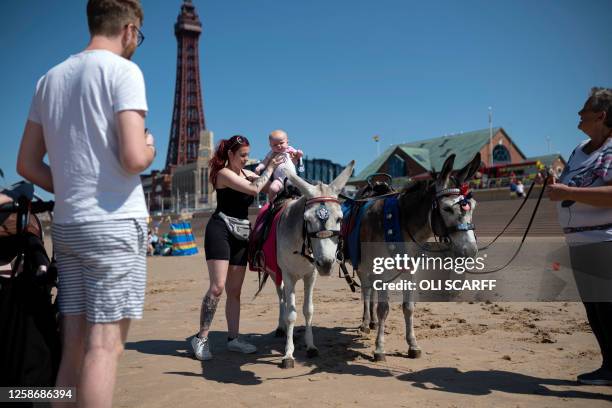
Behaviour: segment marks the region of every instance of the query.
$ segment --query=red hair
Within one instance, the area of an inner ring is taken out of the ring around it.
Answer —
[[[250,146],[249,140],[245,137],[240,135],[235,135],[230,138],[221,140],[212,158],[209,162],[209,177],[214,189],[219,171],[226,166],[226,164],[229,159],[229,151],[235,153],[241,146]]]

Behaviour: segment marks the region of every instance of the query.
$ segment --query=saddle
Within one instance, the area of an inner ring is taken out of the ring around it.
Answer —
[[[361,220],[367,209],[376,201],[376,197],[381,197],[386,195],[396,193],[390,184],[392,179],[390,175],[383,173],[376,173],[371,175],[367,179],[367,185],[357,192],[355,199],[348,199],[342,204],[343,220],[341,230],[341,234],[346,245],[342,248],[344,257],[350,259],[354,269],[357,268],[360,262],[360,232]],[[364,200],[368,198],[373,198],[370,200]]]
[[[268,274],[272,276],[277,287],[282,281],[282,272],[277,262],[277,255],[276,251],[277,245],[276,229],[281,215],[289,202],[302,195],[298,189],[291,185],[286,184],[284,189],[279,193],[274,202],[265,204],[258,213],[254,227],[249,238],[248,253],[249,270]]]

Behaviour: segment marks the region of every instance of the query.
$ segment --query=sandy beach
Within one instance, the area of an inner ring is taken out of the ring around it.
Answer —
[[[252,299],[257,287],[257,273],[247,272],[242,297],[241,332],[259,348],[258,353],[246,356],[226,351],[224,300],[220,303],[211,332],[213,360],[203,363],[192,358],[187,339],[197,331],[201,298],[208,284],[208,275],[200,244],[200,254],[189,257],[152,257],[148,259],[149,273],[144,319],[133,322],[124,354],[120,362],[115,398],[116,407],[219,407],[334,406],[471,407],[610,407],[612,387],[579,386],[575,381],[577,374],[600,367],[599,352],[580,303],[417,303],[415,329],[423,353],[421,359],[408,359],[401,306],[393,303],[386,330],[387,362],[373,362],[375,333],[363,334],[357,330],[361,316],[360,295],[351,293],[345,282],[336,275],[318,278],[315,291],[314,337],[321,356],[307,360],[303,338],[302,283],[298,283],[295,368],[286,371],[278,367],[284,350],[284,339],[274,337],[278,317],[277,296],[270,283],[256,300]]]

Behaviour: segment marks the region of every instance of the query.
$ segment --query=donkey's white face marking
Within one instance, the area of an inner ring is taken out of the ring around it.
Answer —
[[[342,218],[342,211],[338,203],[328,201],[324,203],[316,203],[309,206],[304,213],[304,217],[306,224],[307,233],[315,233],[321,231],[339,231],[341,226]],[[336,254],[338,246],[338,236],[333,236],[324,238],[310,238],[311,246],[316,265],[321,275],[329,275],[332,267],[336,259]]]
[[[451,227],[463,224],[472,223],[472,217],[473,211],[476,205],[476,201],[472,198],[470,198],[467,205],[462,206],[461,203],[463,196],[452,195],[441,197],[438,200],[441,217],[443,222],[446,227]],[[457,231],[450,233],[449,237],[451,241],[453,252],[460,256],[474,256],[477,252],[477,242],[473,229],[466,231]]]

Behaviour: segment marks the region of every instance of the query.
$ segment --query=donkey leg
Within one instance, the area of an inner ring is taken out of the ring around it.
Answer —
[[[318,356],[319,352],[316,346],[314,345],[312,327],[312,319],[314,310],[313,295],[314,286],[316,279],[316,271],[313,270],[312,274],[304,277],[304,296],[303,311],[305,319],[305,339],[307,350],[307,357],[311,358]]]
[[[294,278],[288,275],[283,275],[284,283],[285,315],[285,319],[287,331],[286,336],[286,345],[285,354],[282,361],[281,368],[293,368],[294,364],[293,351],[294,353],[293,331],[297,315],[295,301],[295,283]]]
[[[409,346],[408,353],[408,358],[419,358],[421,355],[421,350],[417,343],[415,335],[414,336],[413,316],[415,308],[415,302],[404,299],[402,306],[403,311],[405,320],[406,340]]]
[[[279,310],[278,325],[275,333],[275,337],[285,337],[286,333],[286,326],[285,317],[286,303],[283,297],[283,282],[280,286],[275,286],[279,301]]]
[[[377,314],[379,322],[378,327],[376,342],[376,348],[374,354],[374,361],[384,361],[386,360],[384,348],[384,334],[385,322],[388,315],[389,309],[388,295],[387,291],[378,291],[378,295]]]
[[[376,292],[372,291],[372,294],[370,298],[370,311],[369,309],[370,317],[369,328],[373,330],[377,329],[378,325],[378,319],[376,315],[376,305],[377,303],[375,297],[377,297]]]
[[[372,294],[372,288],[363,284],[363,279],[362,282],[362,296],[363,310],[362,323],[359,328],[362,332],[366,333],[370,332],[371,319],[372,311],[371,307],[372,299],[371,300]]]

